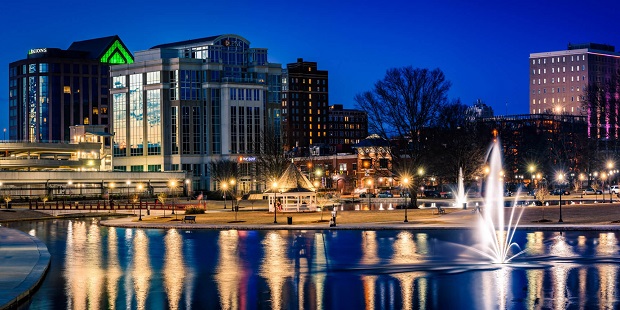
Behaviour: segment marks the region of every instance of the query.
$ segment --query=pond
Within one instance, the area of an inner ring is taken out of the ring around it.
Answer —
[[[174,309],[183,308],[206,309],[393,309],[450,309],[459,308],[482,309],[513,308],[617,308],[620,292],[615,286],[619,281],[619,246],[617,232],[546,232],[518,230],[513,239],[525,252],[507,264],[490,264],[467,247],[478,242],[473,230],[389,230],[373,231],[351,230],[325,231],[244,231],[129,229],[98,226],[99,218],[86,219],[9,223],[4,226],[24,231],[44,241],[52,256],[51,267],[41,287],[24,308],[35,309],[65,308],[82,309],[89,308]]]

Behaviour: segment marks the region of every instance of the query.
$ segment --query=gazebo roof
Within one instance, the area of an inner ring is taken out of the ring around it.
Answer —
[[[314,192],[315,188],[305,175],[303,175],[293,162],[291,163],[283,174],[279,179],[277,183],[278,184],[278,188],[275,192],[273,188],[270,188],[264,192],[269,193],[280,192],[284,193],[303,192]]]

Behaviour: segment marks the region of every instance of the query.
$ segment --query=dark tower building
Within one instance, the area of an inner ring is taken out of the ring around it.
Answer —
[[[330,151],[333,153],[348,153],[353,151],[352,146],[357,144],[368,136],[368,122],[366,112],[360,110],[348,109],[344,109],[342,104],[336,104],[329,107],[329,129],[328,133],[329,137]]]
[[[306,62],[299,58],[296,63],[287,64],[287,68],[283,76],[282,105],[282,137],[284,150],[301,152],[306,150],[312,145],[326,145],[329,141],[327,123],[328,125],[328,70],[317,70],[317,62]]]
[[[111,65],[133,63],[133,56],[117,35],[107,37],[75,42],[66,50],[55,48],[37,48],[29,50],[27,58],[9,64],[9,139],[14,140],[36,142],[61,141],[70,141],[69,127],[75,125],[104,125],[105,130],[109,132],[110,120],[109,88],[110,84],[109,73]]]

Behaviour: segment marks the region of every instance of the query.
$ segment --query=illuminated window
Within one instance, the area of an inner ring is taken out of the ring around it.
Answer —
[[[94,115],[98,115],[99,113],[99,111],[97,107],[94,107],[93,110],[92,114]]]
[[[71,92],[71,87],[69,86],[64,86],[63,88],[63,92],[66,94],[70,94]]]
[[[90,124],[89,123],[89,119],[90,118],[86,117],[85,116],[83,124],[86,125]]]

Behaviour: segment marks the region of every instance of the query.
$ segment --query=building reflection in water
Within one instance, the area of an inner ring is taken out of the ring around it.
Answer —
[[[283,238],[281,234],[288,234],[288,231],[272,231],[267,233],[262,243],[264,250],[264,257],[261,264],[260,275],[265,279],[270,290],[271,309],[282,309],[283,295],[283,288],[287,278],[293,277],[293,263],[288,259],[287,250],[287,241]]]
[[[164,286],[168,299],[169,305],[169,309],[178,309],[183,287],[186,271],[183,256],[183,246],[182,237],[176,229],[169,229],[164,239],[165,249],[163,276],[164,280]]]
[[[314,253],[313,264],[315,272],[313,276],[313,282],[315,291],[315,295],[314,297],[317,309],[324,309],[324,293],[328,263],[328,260],[326,251],[327,245],[325,239],[325,233],[321,232],[322,233],[315,233],[314,238]]]
[[[239,237],[237,230],[229,230],[225,231],[220,231],[218,240],[219,252],[218,265],[216,271],[215,279],[218,289],[221,309],[239,309],[239,292],[240,288],[243,283],[240,283],[242,278],[241,271],[241,267],[238,255]]]
[[[379,261],[377,253],[378,249],[376,231],[364,231],[362,234],[362,242],[361,246],[362,252],[361,264],[375,264]],[[378,277],[374,275],[362,275],[363,288],[364,292],[364,298],[366,309],[376,309],[375,300],[376,291],[375,287]]]
[[[417,248],[413,240],[413,236],[411,232],[407,231],[401,231],[396,237],[394,244],[394,253],[390,262],[393,265],[409,265],[420,261],[420,255],[416,254]],[[421,274],[416,272],[408,272],[399,272],[392,275],[399,281],[401,291],[402,303],[403,301],[402,309],[413,309],[413,299],[414,283],[415,279],[421,276]]]
[[[85,222],[71,221],[68,227],[66,250],[68,259],[64,270],[64,276],[67,281],[65,286],[65,290],[68,297],[68,307],[78,309],[92,308],[91,309],[99,308],[101,303],[102,290],[105,276],[102,266],[101,237],[99,231],[99,227],[95,221],[89,223]]]
[[[148,296],[149,289],[152,273],[149,256],[149,240],[144,230],[137,230],[133,242],[133,264],[131,272],[135,291],[135,295],[138,309],[146,309],[146,300]]]
[[[527,241],[524,248],[527,248],[527,255],[542,255],[546,253],[546,248],[544,242],[544,236],[543,232],[530,232],[532,233],[527,233],[526,237]]]
[[[618,266],[614,264],[607,264],[603,263],[598,266],[599,282],[599,297],[600,309],[612,309],[617,307],[616,288],[618,273]],[[618,252],[618,242],[615,233],[608,232],[610,233],[599,233],[599,242],[596,248],[597,254],[601,256],[610,256]]]
[[[526,303],[527,309],[535,309],[539,307],[544,299],[543,293],[544,269],[526,269],[527,289],[527,294]]]
[[[107,262],[106,275],[107,279],[106,283],[106,287],[108,294],[108,309],[116,309],[116,301],[118,294],[118,282],[121,277],[123,273],[119,263],[118,250],[118,239],[117,232],[116,228],[110,227],[107,230]]]
[[[607,309],[616,307],[620,292],[616,288],[619,275],[617,260],[620,249],[616,234],[595,232],[575,233],[528,232],[520,235],[526,239],[527,253],[520,257],[522,264],[485,268],[452,273],[449,260],[441,260],[427,253],[445,253],[440,242],[447,234],[435,239],[435,233],[403,231],[326,232],[318,231],[305,232],[277,231],[254,233],[249,237],[238,231],[197,232],[188,239],[185,232],[174,230],[146,230],[100,227],[95,220],[68,220],[58,224],[23,229],[40,238],[57,234],[64,242],[45,240],[57,252],[64,251],[61,268],[56,268],[57,279],[65,278],[63,307],[74,309],[99,308],[115,309],[188,308],[203,307],[229,309],[269,307],[275,309],[324,309],[343,304],[356,308],[376,309],[381,308],[410,309],[441,308],[454,305],[454,301],[446,301],[446,289],[460,290],[455,296],[469,302],[465,307],[478,309],[515,308],[535,309],[596,308]],[[217,256],[205,261],[195,257],[207,244]],[[332,277],[332,264],[347,271]],[[56,291],[51,301],[61,300]],[[196,278],[202,274],[215,274],[211,277]]]

